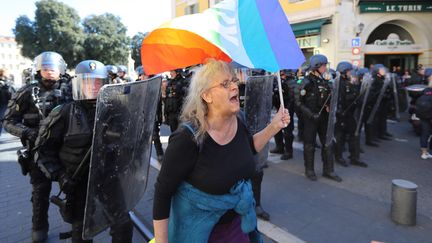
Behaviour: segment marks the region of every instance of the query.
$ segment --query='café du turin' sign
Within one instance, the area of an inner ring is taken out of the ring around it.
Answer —
[[[366,52],[386,52],[390,51],[405,52],[417,52],[421,49],[419,45],[415,45],[414,41],[408,40],[401,40],[398,34],[394,33],[392,33],[388,35],[387,39],[381,40],[377,39],[371,44],[366,45]]]
[[[388,35],[387,39],[383,40],[376,40],[374,41],[374,45],[381,46],[394,47],[412,45],[413,43],[413,42],[409,40],[400,40],[400,36],[394,33],[392,33]]]

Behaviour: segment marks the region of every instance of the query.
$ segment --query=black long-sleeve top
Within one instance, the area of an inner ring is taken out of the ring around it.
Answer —
[[[180,128],[170,136],[168,148],[167,148],[161,170],[156,182],[153,209],[153,219],[159,220],[168,218],[170,213],[171,198],[176,192],[181,182],[186,181],[198,189],[210,194],[218,195],[227,194],[231,188],[240,180],[245,179],[250,179],[253,175],[255,171],[255,164],[253,156],[256,152],[253,145],[252,137],[243,123],[237,118],[238,128],[235,137],[227,145],[218,145],[207,133],[202,145],[198,146],[193,137],[192,133],[185,128]],[[233,210],[229,210],[218,222],[223,223],[229,222],[237,215]]]

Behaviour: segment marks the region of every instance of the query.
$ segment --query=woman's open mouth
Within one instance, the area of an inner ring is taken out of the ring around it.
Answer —
[[[239,98],[237,93],[236,95],[235,95],[230,98],[230,102],[235,103],[239,103]]]

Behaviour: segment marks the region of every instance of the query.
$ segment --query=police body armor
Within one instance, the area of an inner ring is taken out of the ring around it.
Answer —
[[[302,83],[299,89],[298,98],[296,99],[297,105],[301,112],[309,119],[314,113],[320,113],[327,112],[325,106],[329,104],[330,96],[331,92],[331,88],[328,82],[310,73],[308,76],[304,78]]]
[[[383,76],[382,78],[375,76],[375,80],[376,79],[371,88],[374,90],[376,101],[368,118],[367,123],[370,124],[372,123],[379,108],[384,98],[388,97],[389,96],[389,92],[388,88],[391,82],[390,74],[386,74],[385,79]]]
[[[183,79],[181,75],[177,75],[174,79],[169,80],[166,89],[165,105],[164,109],[166,114],[179,114],[182,106],[184,93],[183,86]]]
[[[18,157],[18,161],[21,167],[22,174],[25,175],[29,172],[33,163],[32,159],[33,155],[29,152],[34,148],[34,141],[26,141],[23,137],[23,133],[28,129],[34,129],[37,133],[40,121],[48,115],[54,107],[64,102],[64,97],[59,89],[47,90],[43,85],[35,81],[30,84],[25,86],[19,90],[9,102],[8,109],[5,115],[5,129],[14,136],[20,137],[22,143],[25,148],[17,151]]]

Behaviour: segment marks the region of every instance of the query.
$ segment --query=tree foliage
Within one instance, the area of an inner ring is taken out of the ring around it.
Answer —
[[[16,20],[16,24],[14,30],[15,37],[18,44],[22,45],[21,51],[23,56],[33,58],[42,52],[47,51],[55,51],[62,55],[69,66],[75,66],[83,57],[83,49],[84,35],[80,25],[80,18],[76,11],[72,8],[63,3],[53,0],[41,0],[36,3],[35,21],[31,21],[27,16],[21,16]]]
[[[131,54],[132,58],[135,62],[135,68],[136,68],[141,65],[141,48],[143,39],[147,36],[148,33],[138,32],[137,34],[132,37],[131,44],[132,53]]]
[[[130,40],[126,35],[127,28],[121,23],[120,18],[108,13],[96,16],[92,15],[84,19],[81,26],[81,20],[76,10],[63,3],[53,0],[41,0],[36,3],[35,20],[33,21],[24,15],[17,18],[14,30],[15,37],[18,44],[22,46],[21,51],[22,55],[31,59],[45,51],[55,51],[62,55],[70,69],[83,60],[90,59],[98,60],[106,64],[127,64],[130,46]]]
[[[95,59],[106,64],[126,64],[128,60],[130,39],[126,35],[127,28],[121,23],[120,18],[108,13],[100,15],[92,15],[83,20],[84,33],[86,34],[86,38],[84,42],[85,55],[87,59]]]

